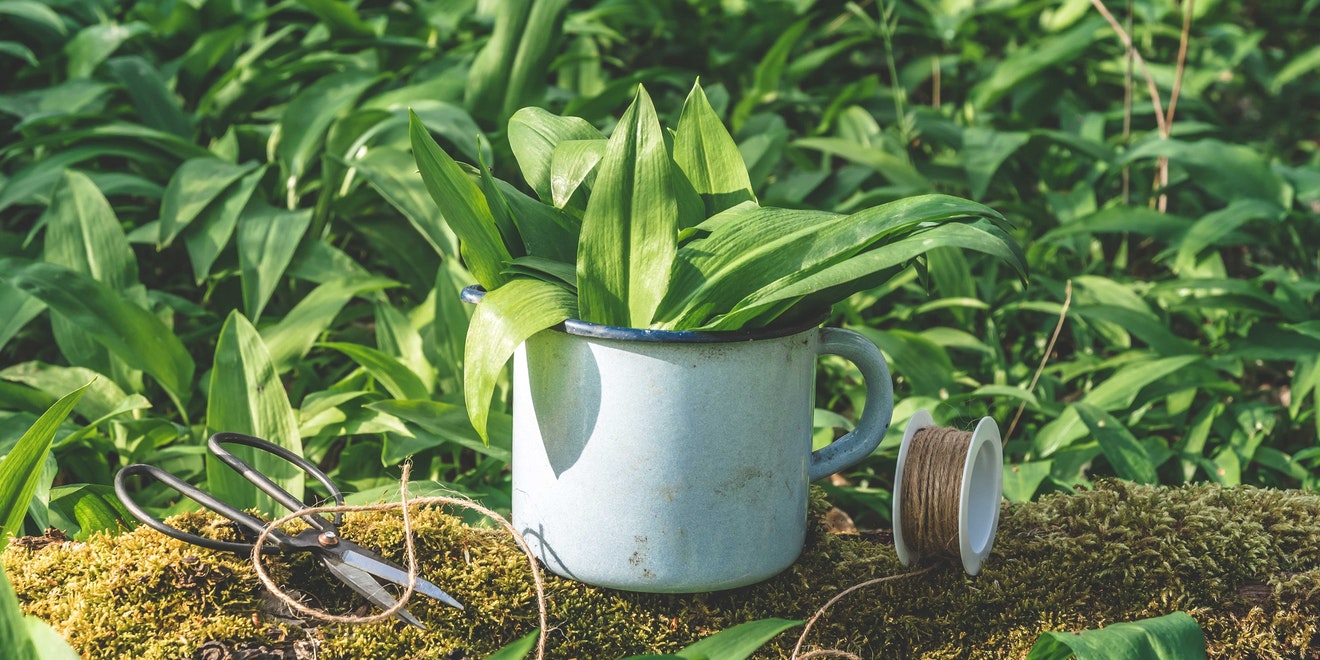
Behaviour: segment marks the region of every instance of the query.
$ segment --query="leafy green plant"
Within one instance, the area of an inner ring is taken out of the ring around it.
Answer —
[[[744,660],[776,636],[788,629],[801,625],[801,621],[772,618],[746,622],[718,632],[691,644],[674,654],[657,655],[657,654],[629,656],[623,660]],[[521,660],[532,652],[540,632],[535,631],[500,649],[487,660]]]
[[[673,330],[734,330],[811,317],[857,291],[879,284],[895,269],[933,249],[959,247],[999,256],[1025,277],[1025,261],[1017,245],[1003,230],[1004,217],[983,205],[939,194],[903,199],[848,214],[759,206],[742,158],[699,85],[693,85],[670,141],[660,124],[648,94],[642,86],[608,138],[579,139],[576,133],[590,133],[570,118],[550,118],[533,110],[512,119],[540,130],[510,131],[511,145],[532,188],[543,192],[539,202],[501,188],[483,170],[474,182],[413,118],[412,140],[422,178],[455,233],[478,280],[488,291],[475,312],[465,350],[465,398],[474,427],[485,437],[485,419],[496,377],[519,343],[539,331],[572,317],[606,325]],[[578,228],[570,200],[580,193],[586,196]],[[559,262],[556,256],[571,253],[576,232],[576,262]],[[566,189],[557,172],[572,172]]]
[[[1110,625],[1100,629],[1078,632],[1045,632],[1027,654],[1027,660],[1066,660],[1070,658],[1081,660],[1195,660],[1206,658],[1206,640],[1197,622],[1184,612],[1176,612],[1163,616],[1137,621]]]

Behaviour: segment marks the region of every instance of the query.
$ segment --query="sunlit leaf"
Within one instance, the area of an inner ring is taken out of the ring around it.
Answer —
[[[487,426],[490,404],[497,379],[517,347],[531,336],[577,315],[576,300],[573,295],[562,288],[539,280],[517,279],[500,288],[486,294],[478,305],[469,325],[464,356],[464,397],[470,420],[484,441],[489,441]]]
[[[578,305],[582,320],[609,325],[647,327],[651,322],[665,290],[675,253],[678,227],[678,206],[671,192],[674,172],[655,110],[645,90],[639,86],[636,98],[613,131],[600,166],[595,188],[584,214],[578,250]]]
[[[4,458],[0,460],[0,515],[3,519],[3,534],[6,538],[22,534],[23,520],[42,473],[41,466],[45,463],[56,431],[76,405],[85,391],[85,385],[66,394],[53,405],[28,429]]]
[[[212,432],[235,432],[259,437],[301,455],[302,445],[295,416],[284,388],[261,336],[243,315],[235,311],[229,315],[218,336],[208,395],[206,426]],[[269,515],[281,511],[280,505],[267,495],[258,491],[248,480],[218,460],[208,456],[206,470],[209,491],[218,498],[240,509],[255,508]],[[303,495],[304,474],[300,469],[274,455],[244,446],[231,446],[230,451],[299,499]]]
[[[410,137],[415,158],[428,191],[443,215],[447,224],[460,239],[464,261],[479,283],[491,291],[507,280],[501,271],[511,257],[498,232],[486,198],[451,157],[439,147],[415,115],[410,116]]]
[[[703,200],[705,207],[704,217],[709,217],[743,202],[756,200],[745,164],[736,144],[711,106],[704,92],[699,85],[694,85],[683,107],[674,139],[674,159]]]

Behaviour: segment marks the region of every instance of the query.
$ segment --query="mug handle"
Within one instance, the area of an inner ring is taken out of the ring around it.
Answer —
[[[867,391],[863,413],[855,429],[827,446],[812,452],[808,471],[809,481],[815,481],[852,466],[866,457],[877,447],[884,437],[892,420],[893,406],[893,386],[887,363],[876,345],[857,333],[839,328],[821,328],[820,334],[819,354],[838,355],[854,363],[860,371]]]

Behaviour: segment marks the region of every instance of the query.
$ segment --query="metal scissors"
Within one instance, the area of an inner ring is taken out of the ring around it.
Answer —
[[[408,580],[408,571],[377,554],[341,537],[338,530],[342,522],[342,513],[335,512],[330,520],[318,515],[301,516],[310,528],[292,536],[276,529],[269,534],[269,551],[284,554],[310,552],[320,559],[330,572],[373,604],[384,609],[394,606],[397,601],[376,578],[406,587]],[[196,488],[170,473],[152,465],[134,464],[119,470],[114,481],[116,494],[127,509],[144,524],[173,538],[210,549],[234,552],[246,556],[252,554],[253,544],[208,539],[176,529],[151,516],[132,499],[126,487],[126,478],[137,475],[150,476],[206,508],[234,522],[254,538],[266,528],[267,523]],[[290,511],[305,509],[305,504],[225,448],[226,444],[243,445],[274,455],[296,466],[327,488],[336,504],[343,505],[343,495],[329,477],[305,459],[285,448],[256,437],[235,433],[217,433],[208,440],[208,449],[216,457]],[[414,590],[462,610],[462,605],[429,581],[417,577]],[[425,626],[404,608],[394,616],[424,630]]]

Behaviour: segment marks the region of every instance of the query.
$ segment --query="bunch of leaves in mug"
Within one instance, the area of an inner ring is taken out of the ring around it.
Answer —
[[[664,130],[643,86],[607,139],[587,121],[528,107],[511,116],[507,137],[524,176],[541,201],[526,196],[480,167],[473,177],[441,149],[414,115],[410,131],[414,154],[428,190],[461,243],[465,262],[488,294],[480,301],[468,331],[464,363],[464,395],[472,424],[485,438],[488,409],[498,376],[518,345],[534,334],[571,318],[606,325],[669,330],[729,331],[805,319],[856,292],[875,286],[934,247],[959,247],[999,256],[1025,278],[1027,265],[1018,244],[1005,232],[1006,219],[991,208],[964,199],[934,194],[906,198],[848,214],[759,206],[742,155],[697,83],[685,101],[675,132]]]

